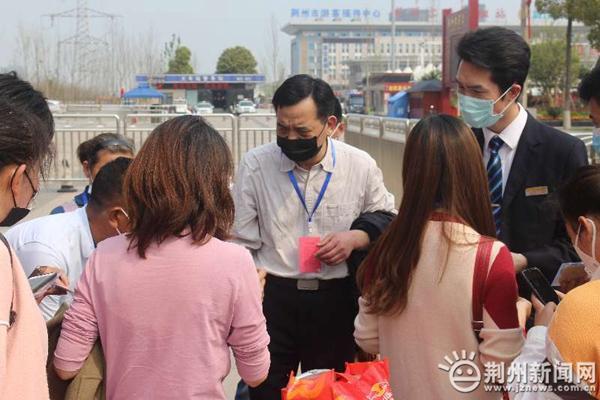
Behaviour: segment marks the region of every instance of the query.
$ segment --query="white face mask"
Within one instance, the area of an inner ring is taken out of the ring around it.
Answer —
[[[591,256],[583,252],[578,246],[579,236],[581,229],[581,223],[579,226],[577,234],[574,245],[575,250],[585,266],[585,270],[588,274],[592,280],[600,278],[600,263],[597,261],[595,252],[596,242],[596,227],[594,221],[588,218],[587,220],[592,223],[592,244],[591,242],[592,255]]]
[[[331,138],[335,138],[335,135],[341,124],[341,122],[337,124],[335,128],[332,132],[330,136]]]
[[[128,220],[129,220],[129,217],[125,210],[123,208],[119,208],[121,212],[125,215]],[[118,226],[115,228],[119,236],[123,234],[118,228]]]

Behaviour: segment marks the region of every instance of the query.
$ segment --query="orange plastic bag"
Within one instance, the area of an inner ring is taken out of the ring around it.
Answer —
[[[332,386],[332,391],[334,400],[356,400],[360,399],[373,400],[394,400],[389,381],[389,366],[386,360],[381,361],[358,363],[347,364],[345,373],[341,376],[345,379],[338,379]]]
[[[389,367],[387,360],[370,362],[352,363],[346,364],[346,371],[342,374],[336,373],[332,370],[311,371],[298,377],[291,374],[287,387],[282,390],[282,400],[394,400],[389,383]]]
[[[310,371],[296,378],[292,371],[288,384],[286,388],[282,389],[282,400],[334,400],[332,393],[331,388],[337,376],[333,370],[323,370],[321,371]]]

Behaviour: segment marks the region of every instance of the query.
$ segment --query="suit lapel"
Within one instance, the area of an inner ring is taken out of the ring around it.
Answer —
[[[528,114],[527,122],[521,136],[513,162],[509,174],[503,197],[502,207],[505,209],[509,207],[512,201],[523,187],[528,173],[535,164],[536,160],[535,155],[539,147],[540,142],[538,122],[532,116]]]
[[[482,156],[483,154],[483,153],[485,141],[484,135],[482,129],[473,128],[472,130],[479,144],[479,146],[482,151]]]

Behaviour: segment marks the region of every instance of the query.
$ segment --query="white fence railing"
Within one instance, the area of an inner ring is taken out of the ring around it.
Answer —
[[[117,115],[105,114],[54,114],[55,128],[54,142],[55,150],[54,161],[47,180],[67,182],[83,180],[87,180],[84,175],[81,164],[78,159],[77,154],[77,148],[81,143],[90,139],[102,133],[122,133],[121,119]]]
[[[136,149],[140,148],[152,130],[162,122],[181,115],[164,113],[146,112],[137,111],[124,114],[55,114],[56,131],[55,138],[56,152],[55,161],[49,177],[50,181],[73,182],[86,180],[76,155],[77,146],[82,142],[104,132],[121,133],[132,140]],[[402,195],[402,162],[406,140],[410,132],[418,120],[390,118],[355,114],[348,114],[346,118],[346,134],[344,139],[347,143],[366,151],[376,160],[383,173],[386,185],[399,201]],[[237,116],[230,114],[207,114],[201,115],[223,136],[231,150],[236,168],[245,153],[255,147],[274,141],[276,137],[276,114],[266,113],[264,114],[244,114]],[[591,152],[592,133],[572,133],[585,142]]]

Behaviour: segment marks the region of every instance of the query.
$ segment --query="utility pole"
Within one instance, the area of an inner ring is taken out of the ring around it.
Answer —
[[[93,82],[97,78],[95,75],[99,64],[96,58],[101,52],[102,48],[108,48],[109,44],[105,40],[92,36],[90,32],[90,18],[94,18],[109,19],[111,23],[120,16],[91,9],[87,6],[87,0],[76,0],[76,8],[60,12],[46,15],[43,16],[49,18],[53,27],[56,20],[67,19],[75,19],[75,34],[58,42],[57,79],[59,79],[61,73],[60,69],[61,57],[64,53],[61,48],[67,46],[72,48],[73,59],[72,63],[75,66],[73,84],[85,87]]]
[[[531,0],[522,0],[520,16],[521,18],[521,30],[522,36],[526,42],[526,43],[530,44],[530,29],[529,25],[530,15],[530,8]],[[522,89],[521,102],[524,108],[528,108],[528,97],[527,92],[528,82],[526,81]]]
[[[566,68],[565,81],[563,107],[564,107],[563,118],[563,128],[567,130],[571,129],[571,73],[572,73],[571,69],[572,51],[571,47],[572,35],[572,26],[573,20],[570,14],[567,18],[567,35],[566,58]]]
[[[395,0],[391,0],[391,30],[392,28],[391,35],[391,71],[395,73],[396,67],[396,45],[395,41],[396,37],[396,27],[395,4]]]

